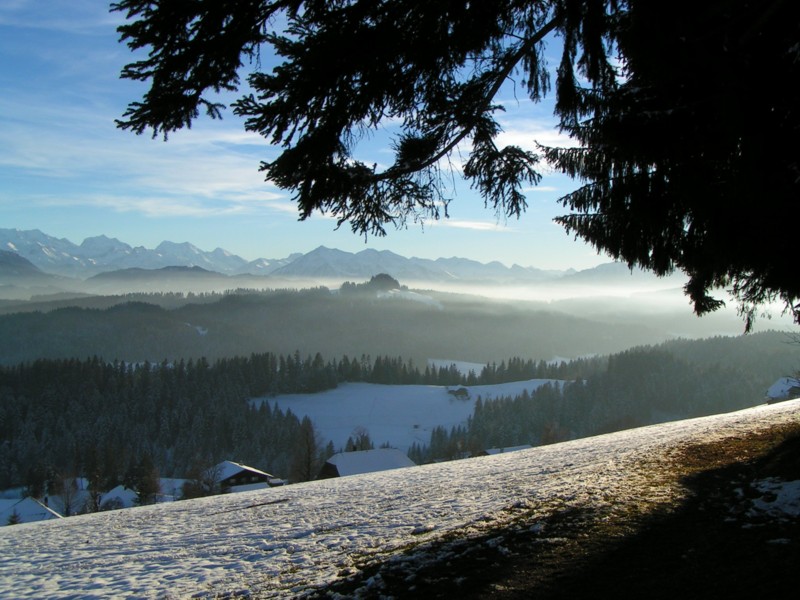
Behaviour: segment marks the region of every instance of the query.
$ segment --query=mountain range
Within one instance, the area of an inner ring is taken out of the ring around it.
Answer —
[[[261,258],[248,261],[221,248],[206,252],[189,243],[163,242],[153,249],[132,245],[104,235],[87,238],[79,245],[63,238],[57,238],[36,230],[0,229],[0,249],[26,259],[41,271],[48,274],[85,279],[107,272],[134,269],[154,270],[169,267],[195,267],[229,276],[244,275],[317,278],[367,278],[379,272],[389,273],[399,279],[422,281],[496,281],[507,280],[542,281],[560,278],[575,271],[550,271],[516,265],[508,267],[497,261],[486,263],[456,257],[435,259],[407,258],[391,252],[367,249],[354,254],[321,246],[305,254],[296,253],[284,258],[274,259]]]
[[[99,273],[130,268],[153,269],[177,266],[198,267],[228,275],[245,274],[267,274],[297,258],[299,254],[280,260],[259,259],[254,261],[248,261],[221,248],[206,252],[189,243],[162,242],[154,250],[139,246],[134,247],[117,239],[103,235],[87,238],[79,245],[63,238],[57,238],[36,230],[0,229],[0,250],[13,252],[28,260],[41,270],[47,273],[86,279]]]
[[[62,292],[100,294],[181,291],[207,292],[241,288],[251,289],[340,285],[344,281],[360,282],[380,273],[387,273],[401,282],[415,287],[457,290],[465,285],[485,289],[516,287],[540,288],[545,284],[553,284],[562,290],[591,288],[595,289],[634,285],[643,289],[679,289],[682,284],[679,280],[658,281],[654,275],[637,269],[632,271],[623,263],[608,263],[586,270],[546,270],[516,265],[509,267],[497,261],[486,263],[458,257],[431,259],[409,258],[384,250],[367,249],[353,253],[321,246],[305,254],[297,253],[278,259],[260,259],[248,261],[219,247],[208,253],[189,243],[162,242],[155,248],[135,247],[104,235],[87,238],[79,245],[66,239],[50,236],[38,230],[0,229],[0,296],[10,299],[25,299],[35,295],[50,295]]]

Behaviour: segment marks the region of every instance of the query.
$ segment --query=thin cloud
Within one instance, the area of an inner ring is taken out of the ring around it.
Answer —
[[[524,188],[521,190],[525,193],[551,193],[560,191],[556,186],[544,185],[542,186],[533,186]]]
[[[216,203],[181,197],[157,196],[144,197],[97,194],[73,198],[66,198],[51,196],[38,197],[32,202],[43,207],[62,207],[83,206],[110,210],[120,213],[134,213],[151,218],[173,218],[177,217],[210,218],[245,215],[267,215],[286,214],[297,210],[285,202],[277,202],[264,197],[260,202],[251,201],[240,203]]]
[[[560,132],[554,127],[550,127],[536,119],[522,118],[515,118],[511,120],[505,120],[501,122],[504,131],[498,136],[499,145],[515,145],[527,150],[538,151],[536,144],[553,147],[567,147],[574,146],[575,142],[568,136]]]
[[[99,191],[109,196],[198,197],[232,205],[282,199],[286,196],[265,179],[258,169],[263,152],[252,149],[256,142],[265,148],[270,148],[259,136],[228,126],[202,126],[175,136],[168,143],[115,130],[110,112],[79,106],[63,106],[57,115],[51,105],[17,96],[0,100],[3,126],[0,130],[0,166],[13,170],[17,178],[31,179],[30,192],[59,180],[83,185],[87,193]]]
[[[449,228],[464,229],[476,231],[509,232],[515,231],[506,225],[496,222],[478,221],[444,219],[436,222],[436,226],[439,226]]]
[[[38,0],[4,0],[0,9],[0,24],[9,27],[44,30],[81,35],[104,33],[114,30],[116,26],[125,21],[122,14],[109,12],[107,2],[96,0],[50,0],[45,3]]]

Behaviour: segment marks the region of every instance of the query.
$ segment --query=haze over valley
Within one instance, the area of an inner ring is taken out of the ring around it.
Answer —
[[[48,328],[54,340],[71,335],[62,327],[89,328],[87,318],[116,322],[116,334],[133,340],[124,323],[137,321],[141,306],[120,307],[119,315],[73,312],[68,320],[53,309],[72,307],[103,309],[137,300],[154,306],[152,323],[173,323],[154,332],[154,347],[146,357],[130,349],[114,356],[138,360],[202,354],[212,357],[250,351],[324,351],[332,355],[344,353],[401,354],[420,360],[444,356],[457,360],[488,361],[515,354],[545,359],[618,351],[635,344],[660,342],[671,338],[740,334],[744,326],[733,305],[699,319],[693,315],[682,289],[686,279],[679,274],[662,278],[612,262],[590,269],[556,271],[455,258],[417,259],[369,249],[353,253],[322,247],[305,254],[248,262],[219,248],[207,253],[189,243],[164,242],[154,249],[135,247],[101,235],[76,244],[40,232],[0,229],[0,313],[42,312],[40,331],[26,334],[33,340],[46,337]],[[356,317],[357,311],[343,302],[317,294],[313,310],[301,311],[296,307],[282,306],[277,291],[327,288],[335,296],[344,282],[362,282],[384,272],[413,292],[384,294],[381,306],[368,309],[361,327],[343,326]],[[207,295],[236,291],[261,294],[261,301],[286,317],[265,327],[255,308],[258,303],[228,300]],[[777,307],[768,318],[757,320],[757,331],[790,326]],[[69,350],[81,356],[101,351],[104,356],[110,349],[76,345]],[[211,333],[198,340],[186,339],[196,333],[195,326]],[[56,342],[46,351],[48,356],[64,356]],[[307,319],[320,319],[318,326],[301,326]],[[397,313],[397,318],[380,317],[382,312]],[[361,330],[373,340],[364,341]],[[547,340],[559,340],[552,348]],[[15,358],[32,358],[20,353]]]

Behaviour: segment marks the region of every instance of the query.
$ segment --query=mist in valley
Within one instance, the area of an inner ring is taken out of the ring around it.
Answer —
[[[153,271],[139,270],[134,273],[111,273],[83,281],[72,279],[66,289],[44,295],[29,287],[27,299],[0,298],[0,363],[7,364],[36,359],[99,356],[112,360],[156,362],[184,358],[217,358],[263,352],[361,356],[366,355],[404,356],[420,364],[435,358],[485,363],[515,356],[544,360],[619,352],[633,346],[660,343],[671,339],[742,335],[745,325],[732,302],[717,312],[697,318],[682,290],[683,277],[660,278],[619,270],[597,280],[570,278],[531,283],[463,281],[459,282],[399,281],[402,290],[373,290],[368,293],[342,294],[342,285],[365,283],[337,278],[276,278],[247,276],[229,277],[200,270]],[[791,321],[777,305],[756,322],[755,331],[791,330]]]

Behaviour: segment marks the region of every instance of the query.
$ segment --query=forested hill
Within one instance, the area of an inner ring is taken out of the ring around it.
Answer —
[[[466,448],[473,452],[480,448],[500,448],[528,444],[541,445],[668,421],[717,414],[754,406],[763,402],[766,388],[781,372],[779,365],[797,364],[798,349],[788,355],[769,351],[771,336],[762,336],[753,343],[742,344],[743,338],[736,340],[720,338],[714,340],[686,343],[690,347],[697,343],[698,349],[716,349],[701,360],[690,362],[674,353],[675,348],[667,344],[655,347],[637,348],[590,362],[592,369],[582,369],[589,375],[558,385],[544,385],[531,394],[525,392],[514,397],[494,397],[477,401],[471,418],[465,426],[451,429],[438,428],[432,432],[430,444],[412,447],[409,455],[418,462],[456,458]],[[764,360],[739,360],[741,346],[765,350]]]
[[[489,364],[482,372],[463,377],[455,368],[417,368],[410,361],[386,356],[327,359],[318,354],[308,356],[263,354],[214,361],[194,360],[136,365],[99,359],[40,360],[11,367],[0,367],[0,487],[24,483],[42,486],[47,477],[85,475],[100,489],[110,489],[146,458],[164,475],[185,476],[196,464],[207,466],[230,457],[292,478],[299,451],[297,442],[311,426],[299,411],[280,410],[272,403],[251,404],[252,396],[320,391],[346,381],[404,384],[463,385],[490,384],[520,379],[545,378],[575,381],[560,390],[546,386],[535,394],[511,398],[473,399],[475,411],[468,424],[454,431],[434,430],[429,444],[413,449],[418,462],[462,456],[469,449],[555,441],[664,420],[722,412],[761,403],[765,389],[775,378],[793,372],[800,359],[800,346],[787,343],[786,335],[775,332],[632,349],[615,355],[555,364],[515,358]],[[695,353],[699,358],[692,363],[681,357]],[[318,439],[320,453],[328,439]]]
[[[324,287],[310,290],[231,294],[223,296],[137,295],[131,303],[124,298],[93,298],[69,300],[39,306],[43,310],[0,315],[0,364],[8,365],[40,358],[83,358],[96,355],[130,362],[232,357],[264,352],[314,354],[319,352],[326,356],[399,355],[421,364],[432,358],[485,362],[513,355],[547,360],[559,355],[569,357],[617,352],[633,346],[663,341],[667,334],[646,326],[601,322],[546,310],[540,305],[493,301],[473,297],[431,293],[382,298],[367,294],[333,293]]]
[[[111,489],[145,459],[163,475],[184,476],[198,465],[205,467],[231,457],[294,478],[292,471],[304,423],[298,416],[265,403],[255,407],[248,400],[255,396],[316,392],[338,386],[343,380],[393,384],[451,385],[506,381],[519,377],[552,376],[568,377],[594,367],[583,361],[559,365],[515,359],[487,366],[483,373],[464,375],[453,366],[419,369],[401,359],[385,357],[326,360],[321,356],[279,355],[269,353],[209,362],[204,359],[155,364],[108,363],[96,357],[84,360],[40,360],[12,367],[0,367],[0,489],[23,482],[31,489],[41,489],[47,481],[82,474],[98,489]],[[320,453],[326,440],[316,440]]]

